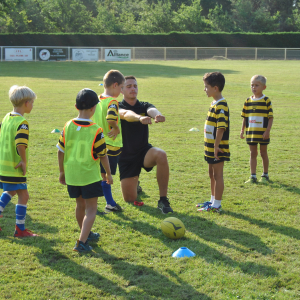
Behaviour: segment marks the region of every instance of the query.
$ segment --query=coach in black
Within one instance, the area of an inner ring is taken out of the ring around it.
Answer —
[[[121,120],[123,143],[123,148],[119,160],[119,167],[122,193],[123,197],[126,202],[134,202],[135,205],[142,205],[142,203],[137,201],[137,190],[138,180],[142,167],[148,172],[155,166],[157,166],[157,179],[160,195],[160,199],[158,202],[158,208],[164,213],[172,213],[173,211],[169,203],[167,196],[169,176],[169,167],[166,153],[161,149],[154,147],[148,142],[149,134],[148,125],[152,123],[152,118],[155,123],[161,122],[165,122],[165,117],[151,104],[147,102],[141,102],[137,99],[138,89],[136,78],[133,76],[126,76],[124,85],[122,91],[124,97],[123,101],[119,103],[119,112]]]

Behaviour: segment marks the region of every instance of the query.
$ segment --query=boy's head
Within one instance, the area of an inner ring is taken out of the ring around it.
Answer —
[[[251,79],[250,83],[252,92],[254,94],[255,98],[259,98],[263,96],[263,92],[266,88],[266,77],[265,77],[261,75],[254,75]]]
[[[87,88],[83,88],[77,95],[76,100],[76,108],[79,110],[83,110],[93,108],[99,101],[97,94],[92,90]]]
[[[223,92],[222,91],[225,85],[225,78],[222,73],[218,72],[210,72],[212,73],[207,73],[203,76],[203,80],[204,82],[212,87],[217,87],[219,91],[219,92]]]
[[[11,87],[9,91],[9,98],[11,102],[14,107],[20,107],[26,103],[26,102],[30,102],[35,100],[36,98],[36,94],[29,88],[25,86],[19,86],[15,85]]]
[[[106,88],[106,89],[110,87],[114,84],[117,83],[118,86],[123,84],[125,80],[124,76],[123,75],[120,71],[116,70],[110,70],[104,75],[103,80],[104,84],[104,88]]]
[[[260,82],[264,87],[266,84],[267,78],[261,75],[254,75],[251,79],[251,83],[255,81],[256,81]]]

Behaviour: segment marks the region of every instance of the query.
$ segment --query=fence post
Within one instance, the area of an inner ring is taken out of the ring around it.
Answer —
[[[164,47],[164,60],[166,60],[166,47]]]
[[[197,60],[197,47],[195,47],[195,60]]]
[[[100,59],[102,62],[103,58],[103,52],[104,50],[102,46],[101,48],[101,55]]]
[[[226,46],[225,51],[225,57],[227,60],[227,50],[228,48]]]
[[[257,60],[257,48],[255,48],[255,60]]]
[[[287,52],[287,48],[285,48],[284,59],[285,60],[286,60]]]
[[[3,60],[3,47],[1,45],[1,54],[0,52],[1,58],[1,63]]]
[[[133,60],[135,60],[135,48],[134,46],[132,50],[133,54]]]

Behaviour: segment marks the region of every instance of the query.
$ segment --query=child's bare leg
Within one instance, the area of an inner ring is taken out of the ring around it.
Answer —
[[[260,148],[260,153],[262,158],[263,166],[263,172],[266,174],[268,174],[269,161],[268,156],[267,149],[267,145],[262,145],[261,143]]]
[[[209,168],[208,170],[210,179],[211,195],[214,196],[215,196],[215,184],[214,173],[213,166],[212,164],[208,164]]]
[[[256,174],[257,160],[257,156],[258,154],[257,149],[257,145],[249,145],[250,153],[250,170],[251,174]]]
[[[18,196],[18,204],[21,205],[27,205],[28,199],[29,201],[29,196],[28,191],[27,189],[23,189],[21,190],[22,189],[16,191],[16,192]]]
[[[214,192],[216,201],[217,200],[222,200],[222,197],[224,189],[223,170],[224,165],[224,161],[216,164],[212,164],[213,169],[213,173],[215,182],[215,190]]]
[[[93,198],[87,199],[85,200],[86,208],[85,216],[82,223],[81,233],[79,239],[80,241],[85,243],[90,233],[95,220],[97,209],[97,203],[98,197]]]
[[[84,200],[81,195],[80,197],[76,198],[76,208],[75,212],[77,221],[80,228],[81,230],[82,226],[83,220],[85,216],[85,212],[86,206],[85,200]]]

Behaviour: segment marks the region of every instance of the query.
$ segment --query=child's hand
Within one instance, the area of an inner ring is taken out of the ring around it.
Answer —
[[[219,152],[224,153],[224,151],[221,151],[223,150],[218,147],[215,147],[214,150],[214,155],[215,159],[220,160],[218,156],[218,154]]]
[[[21,167],[23,172],[23,176],[25,176],[26,172],[26,163],[22,161],[20,161],[15,168],[16,169]]]
[[[59,177],[59,182],[64,185],[66,185],[65,178],[65,173],[64,172],[60,172]]]
[[[161,115],[156,115],[155,118],[155,123],[161,122],[165,122],[165,117]]]
[[[113,180],[112,175],[110,175],[106,174],[106,180],[107,178],[106,183],[111,185],[112,183],[113,185]]]
[[[246,138],[244,136],[244,131],[241,131],[240,134],[240,138],[242,139]]]
[[[114,140],[115,140],[117,136],[120,132],[120,129],[118,127],[114,127],[116,128],[113,128],[109,131],[107,135]]]
[[[270,130],[266,130],[263,134],[262,136],[263,140],[269,139],[270,137]]]

